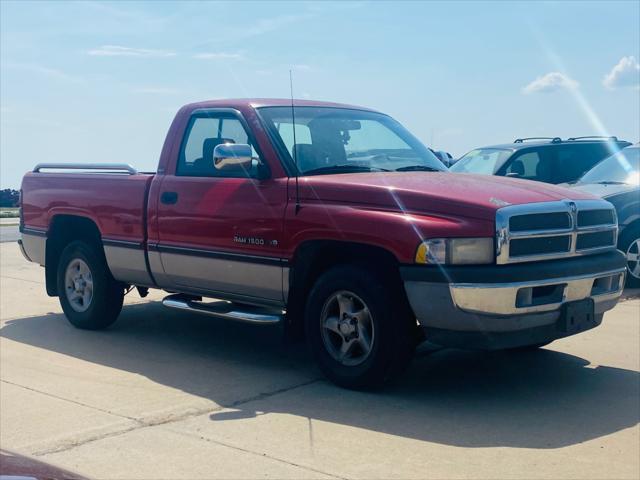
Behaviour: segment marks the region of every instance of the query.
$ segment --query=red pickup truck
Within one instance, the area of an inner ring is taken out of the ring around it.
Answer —
[[[150,287],[169,291],[163,303],[169,307],[255,323],[282,324],[288,333],[304,334],[322,371],[337,384],[354,388],[376,386],[402,372],[422,338],[444,346],[491,349],[534,347],[599,325],[605,312],[615,306],[623,288],[626,260],[616,248],[617,222],[612,204],[578,191],[516,179],[450,173],[433,154],[395,120],[371,109],[320,102],[275,100],[213,100],[184,106],[177,114],[166,137],[156,173],[140,173],[126,164],[40,164],[23,177],[21,203],[21,247],[26,258],[45,267],[47,294],[58,297],[69,321],[78,328],[95,329],[108,327],[120,314],[124,293],[135,286],[143,296]]]

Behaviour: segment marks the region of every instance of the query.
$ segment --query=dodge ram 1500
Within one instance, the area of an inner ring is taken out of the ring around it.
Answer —
[[[468,348],[499,349],[535,347],[600,325],[604,312],[614,307],[623,289],[626,260],[616,248],[617,220],[612,205],[587,193],[518,179],[450,173],[430,151],[390,116],[365,108],[320,102],[254,99],[207,101],[180,108],[167,134],[156,173],[140,173],[126,164],[40,164],[24,176],[21,195],[21,248],[26,258],[45,267],[47,294],[59,297],[64,313],[74,326],[86,329],[106,328],[118,318],[126,291],[136,286],[143,296],[149,287],[170,292],[163,303],[169,307],[255,323],[282,325],[288,333],[305,335],[320,369],[335,383],[355,389],[379,385],[402,372],[423,337],[439,345]]]

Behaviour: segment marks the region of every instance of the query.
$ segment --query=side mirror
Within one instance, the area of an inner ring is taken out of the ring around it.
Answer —
[[[243,172],[248,174],[252,167],[252,149],[250,145],[246,144],[235,144],[228,143],[218,145],[214,148],[213,155],[213,163],[216,170],[232,173],[239,173]]]

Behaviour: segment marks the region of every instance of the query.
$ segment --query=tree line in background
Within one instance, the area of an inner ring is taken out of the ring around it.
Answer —
[[[19,202],[19,191],[12,189],[4,189],[0,191],[0,207],[17,207]]]

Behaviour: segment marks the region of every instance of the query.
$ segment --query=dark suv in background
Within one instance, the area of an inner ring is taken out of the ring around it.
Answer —
[[[466,154],[449,169],[453,172],[507,176],[556,184],[574,182],[600,161],[630,145],[630,142],[619,140],[615,137],[577,137],[564,140],[558,137],[517,138],[513,143],[486,147],[473,150]]]
[[[613,204],[617,213],[619,227],[618,248],[626,254],[628,264],[627,285],[631,287],[640,287],[640,143],[611,156],[599,163],[582,177],[572,187],[601,197]]]

